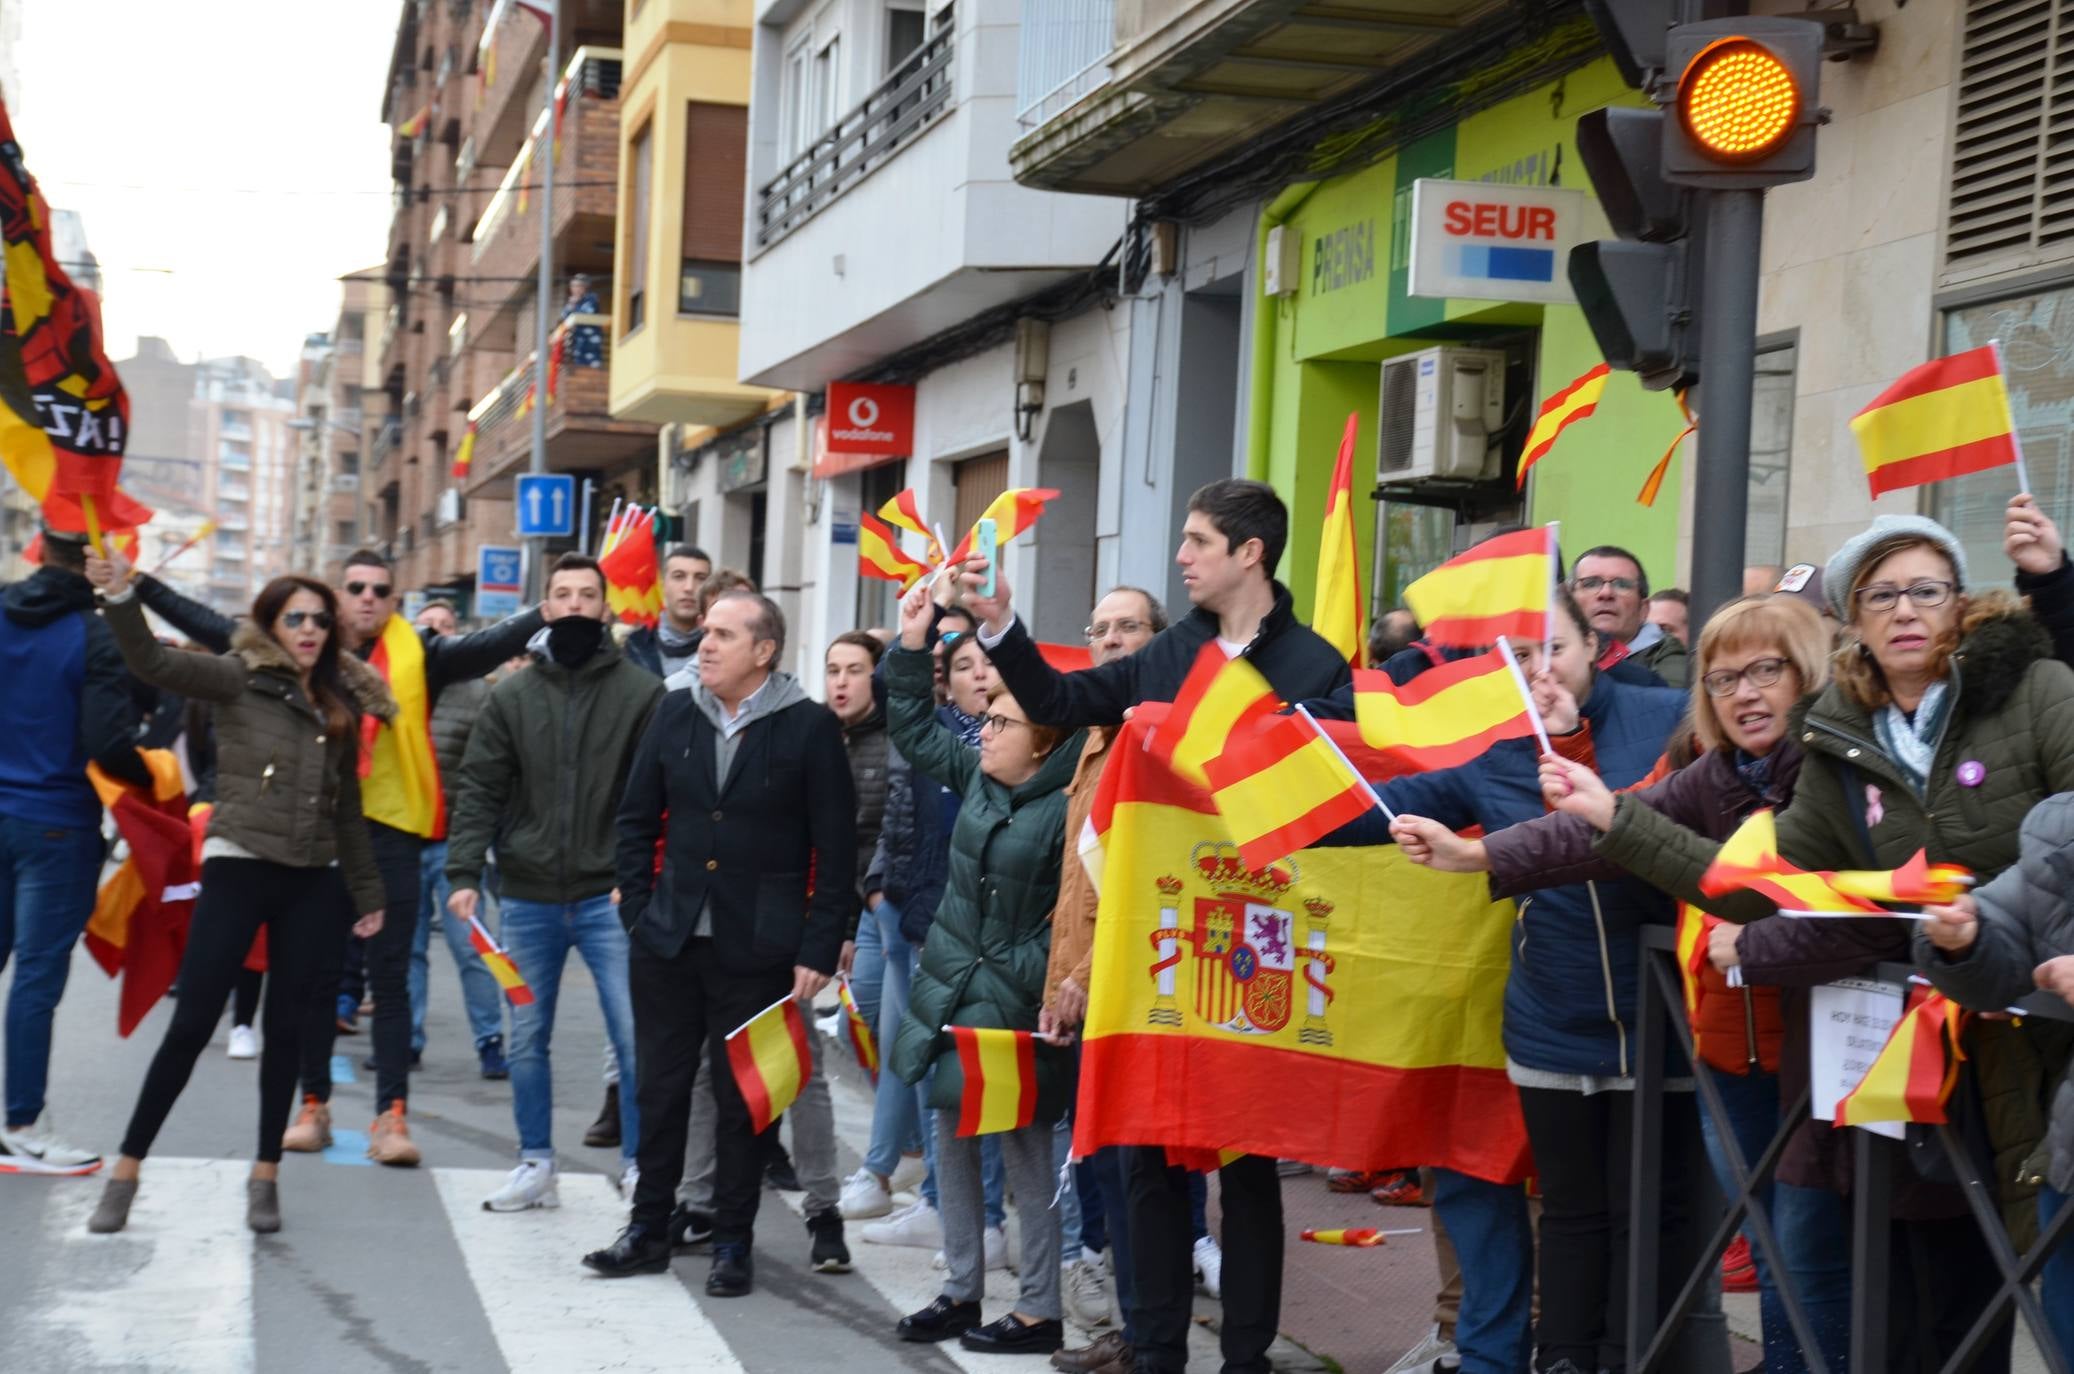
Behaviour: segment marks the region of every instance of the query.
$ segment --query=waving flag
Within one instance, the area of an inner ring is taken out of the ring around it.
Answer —
[[[4,308],[0,308],[0,458],[18,483],[41,505],[45,521],[56,530],[88,533],[98,545],[101,529],[133,529],[147,523],[154,513],[116,488],[128,432],[129,401],[103,343],[99,303],[93,293],[74,284],[54,254],[48,205],[28,172],[4,104],[0,101],[0,250],[4,250]]]
[[[1033,525],[1042,516],[1046,502],[1060,496],[1057,489],[1030,488],[1006,490],[990,504],[981,518],[992,518],[996,524],[997,547],[1005,545]],[[971,556],[975,533],[969,530],[951,553],[949,561],[960,562]]]
[[[1518,464],[1517,485],[1523,490],[1530,469],[1551,450],[1562,433],[1571,425],[1592,415],[1606,387],[1611,371],[1610,365],[1602,362],[1550,396],[1543,402],[1527,438]]]
[[[415,139],[425,130],[432,112],[432,105],[428,103],[412,116],[397,126],[397,134],[404,139]]]
[[[1835,1124],[1857,1126],[1881,1122],[1945,1123],[1945,1106],[1952,1091],[1964,1053],[1960,1041],[1968,1014],[1938,991],[1917,986],[1911,989],[1909,1009],[1894,1027],[1886,1043],[1856,1087],[1836,1103]]]
[[[1401,686],[1380,670],[1364,670],[1354,673],[1354,699],[1362,743],[1411,770],[1435,770],[1470,762],[1499,741],[1533,734],[1533,724],[1512,675],[1498,654],[1485,655],[1442,663]]]
[[[1083,838],[1100,890],[1090,1001],[1083,1042],[1074,1153],[1082,1156],[1104,1145],[1156,1141],[1186,1152],[1241,1152],[1356,1169],[1396,1168],[1413,1159],[1501,1183],[1519,1182],[1531,1171],[1527,1142],[1500,1035],[1513,906],[1491,902],[1483,875],[1441,875],[1411,863],[1393,846],[1307,848],[1263,870],[1246,865],[1210,794],[1184,785],[1142,747],[1162,709],[1150,704],[1134,714],[1113,745]],[[1364,774],[1378,780],[1396,769],[1362,749],[1350,725],[1325,723]]]
[[[118,1006],[118,1033],[127,1038],[174,982],[183,953],[199,883],[200,862],[179,762],[169,750],[139,751],[153,781],[149,790],[111,778],[96,765],[89,765],[88,777],[130,848],[129,858],[102,884],[84,939],[89,952],[109,976],[123,979]]]
[[[755,1132],[762,1133],[792,1104],[812,1069],[812,1050],[799,1002],[788,994],[726,1036],[725,1045],[731,1070],[747,1104]]]
[[[1933,361],[1910,370],[1848,422],[1859,444],[1872,496],[2022,461],[1997,348],[1989,345]]]
[[[990,1028],[944,1027],[953,1037],[963,1078],[960,1112],[956,1135],[966,1137],[1014,1130],[1033,1124],[1038,1098],[1035,1063],[1036,1045],[1032,1032]]]
[[[1327,493],[1314,596],[1312,628],[1358,669],[1366,666],[1366,628],[1353,509],[1353,458],[1358,429],[1358,412],[1347,417],[1330,487]]]
[[[658,622],[663,606],[661,572],[657,556],[654,512],[634,505],[609,529],[598,562],[606,581],[608,605],[622,623],[652,626]]]
[[[1889,871],[1803,871],[1778,855],[1773,813],[1768,808],[1752,814],[1724,845],[1699,881],[1700,891],[1714,897],[1733,890],[1753,890],[1775,902],[1784,914],[1827,916],[1885,916],[1897,914],[1877,903],[1912,904],[1953,901],[1971,881],[1971,876],[1962,866],[1929,864],[1922,850],[1899,868]]]
[[[895,582],[904,593],[928,572],[928,566],[901,550],[898,536],[881,520],[867,512],[859,516],[859,571],[861,576]]]
[[[138,561],[141,545],[141,532],[134,528],[103,529],[104,541],[115,549],[133,565]],[[24,562],[33,565],[41,565],[44,552],[44,536],[38,531],[23,549],[21,556]],[[176,550],[161,562],[161,566],[191,544]]]
[[[1545,636],[1555,578],[1554,533],[1544,526],[1487,539],[1420,578],[1405,589],[1404,598],[1430,643],[1454,647],[1486,648],[1499,636],[1518,636],[1539,641]]]
[[[534,1001],[534,994],[504,947],[495,940],[476,917],[469,916],[469,937],[471,945],[513,1006],[531,1005]]]
[[[1832,886],[1840,893],[1882,903],[1907,904],[1949,904],[1965,893],[1973,880],[1971,873],[1962,866],[1947,864],[1929,864],[1925,850],[1919,850],[1912,858],[1899,868],[1888,872],[1840,871],[1827,875]]]
[[[932,565],[941,564],[945,558],[945,552],[939,540],[922,518],[917,494],[913,488],[906,488],[887,500],[879,509],[878,516],[888,524],[922,536],[926,541],[926,561]]]
[[[865,1070],[873,1084],[877,1085],[879,1074],[879,1057],[873,1032],[855,1001],[848,978],[838,980],[838,997],[843,1011],[846,1034],[860,1067]]]
[[[1205,769],[1217,809],[1237,844],[1241,860],[1251,869],[1265,869],[1363,815],[1375,804],[1365,783],[1328,737],[1305,718],[1270,714],[1236,733],[1231,742]]]
[[[1275,712],[1279,702],[1264,676],[1242,656],[1228,658],[1214,641],[1205,643],[1148,745],[1151,756],[1197,787],[1210,786],[1205,765],[1219,755],[1240,727]]]

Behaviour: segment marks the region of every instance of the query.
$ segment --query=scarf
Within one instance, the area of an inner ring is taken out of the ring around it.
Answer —
[[[1920,796],[1925,792],[1937,742],[1949,704],[1946,681],[1940,680],[1929,685],[1911,718],[1892,702],[1875,714],[1874,723],[1880,744],[1901,770],[1912,788]]]
[[[687,658],[694,652],[700,638],[700,631],[696,629],[680,634],[665,617],[657,623],[658,644],[664,656],[672,658]]]

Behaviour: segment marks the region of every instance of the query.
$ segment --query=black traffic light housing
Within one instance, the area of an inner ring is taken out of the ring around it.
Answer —
[[[1616,369],[1634,372],[1647,390],[1680,389],[1696,383],[1699,370],[1699,304],[1704,281],[1705,244],[1694,192],[1666,183],[1660,169],[1666,117],[1662,110],[1610,107],[1582,115],[1577,128],[1577,148],[1600,202],[1621,239],[1583,243],[1572,250],[1567,269],[1574,293],[1606,361]]]
[[[1671,97],[1662,132],[1661,176],[1672,184],[1700,189],[1759,189],[1810,179],[1815,171],[1816,130],[1824,114],[1818,105],[1824,26],[1811,20],[1774,17],[1739,17],[1679,25],[1668,32],[1665,48],[1664,85]],[[1774,58],[1797,94],[1788,133],[1757,156],[1732,156],[1710,148],[1697,137],[1684,118],[1689,87],[1711,60],[1737,46]]]

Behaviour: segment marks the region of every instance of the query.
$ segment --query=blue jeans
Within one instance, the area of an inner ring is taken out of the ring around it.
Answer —
[[[1777,1180],[1773,1187],[1772,1218],[1794,1288],[1829,1370],[1840,1374],[1849,1368],[1851,1285],[1850,1198],[1825,1188],[1800,1186]]]
[[[2063,1357],[2074,1360],[2074,1234],[2059,1244],[2041,1271],[2039,1297],[2054,1338],[2059,1345]],[[2038,1197],[2040,1226],[2045,1227],[2069,1201],[2069,1195],[2058,1192],[2049,1186],[2041,1186]]]
[[[912,949],[899,931],[900,912],[892,903],[884,901],[866,914],[860,926],[852,977],[852,992],[868,1024],[874,1026],[883,1065],[875,1092],[871,1132],[864,1165],[882,1178],[890,1177],[904,1153],[913,1154],[925,1148],[920,1124],[926,1119],[920,1090],[883,1068],[884,1059],[896,1035],[908,1005],[912,963]]]
[[[503,903],[501,939],[534,996],[532,1003],[512,1008],[512,1036],[509,1055],[515,1120],[519,1134],[521,1158],[552,1159],[552,1089],[549,1050],[563,970],[570,951],[578,952],[589,968],[597,990],[609,1037],[625,1080],[634,1082],[634,1024],[628,980],[628,939],[608,895],[573,903],[553,904],[506,898]],[[620,1093],[623,1162],[632,1164],[640,1137],[636,1093]]]
[[[421,860],[419,913],[409,965],[408,984],[411,1012],[411,1049],[420,1054],[426,1043],[424,1025],[428,999],[430,930],[436,916],[460,975],[464,1004],[475,1046],[481,1047],[487,1040],[502,1033],[502,994],[471,943],[467,924],[445,912],[450,889],[445,874],[448,845],[443,841],[426,843]],[[486,930],[494,934],[497,930],[494,901],[486,891],[481,894],[479,916]]]
[[[1529,1369],[1534,1241],[1525,1192],[1521,1187],[1494,1184],[1443,1168],[1434,1168],[1434,1207],[1455,1245],[1462,1272],[1462,1289],[1454,1341],[1465,1374],[1526,1374]]]
[[[0,814],[0,970],[12,956],[15,971],[5,1017],[5,1125],[21,1128],[33,1124],[45,1107],[54,1014],[65,988],[74,946],[92,913],[105,846],[98,829],[65,828]]]
[[[1729,1115],[1730,1125],[1746,1168],[1754,1166],[1779,1128],[1779,1084],[1775,1074],[1756,1072],[1740,1076],[1717,1072],[1713,1079]],[[1758,1279],[1766,1374],[1802,1374],[1806,1367],[1780,1298],[1775,1275],[1747,1223],[1742,1233],[1750,1245]],[[1724,1196],[1736,1192],[1718,1127],[1701,1103],[1700,1122],[1703,1145]],[[1778,1227],[1773,1186],[1769,1183],[1755,1194],[1773,1221],[1775,1231],[1790,1268],[1796,1267],[1786,1234]]]
[[[1069,1168],[1072,1139],[1072,1123],[1070,1114],[1054,1125],[1053,1173],[1055,1184],[1062,1173],[1064,1177],[1063,1187],[1055,1187],[1059,1197],[1060,1262],[1064,1264],[1079,1260],[1084,1254],[1083,1220],[1078,1189]]]

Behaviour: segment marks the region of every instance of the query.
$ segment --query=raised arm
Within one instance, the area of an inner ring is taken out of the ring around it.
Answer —
[[[537,606],[482,630],[465,635],[442,637],[420,632],[425,641],[427,688],[435,695],[444,685],[483,677],[523,651],[528,641],[544,626],[544,621]]]
[[[979,638],[1003,683],[1033,722],[1066,727],[1121,724],[1125,711],[1139,702],[1139,667],[1144,649],[1104,664],[1071,673],[1063,673],[1046,662],[1020,620],[1015,618],[997,639],[982,628]]]
[[[190,698],[222,703],[236,700],[244,689],[248,675],[243,661],[220,654],[168,648],[159,642],[146,624],[140,598],[122,591],[104,601],[104,616],[109,630],[128,670],[138,678]]]
[[[138,599],[150,610],[188,639],[217,653],[227,652],[238,622],[201,603],[188,598],[149,574],[133,575],[131,585]]]
[[[932,664],[928,651],[896,645],[881,660],[888,692],[888,730],[893,744],[912,769],[965,796],[974,784],[978,773],[978,753],[959,742],[954,734],[933,717]]]

